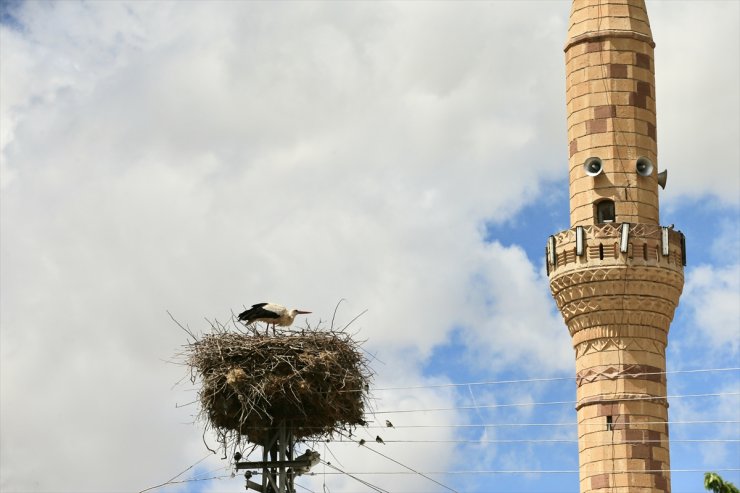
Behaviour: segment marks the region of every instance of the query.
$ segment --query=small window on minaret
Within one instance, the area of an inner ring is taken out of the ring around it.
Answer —
[[[614,201],[607,199],[599,201],[596,205],[596,215],[597,223],[610,223],[615,222],[615,210]]]
[[[606,418],[607,431],[612,431],[613,429],[613,425],[612,416],[610,415],[609,414]]]

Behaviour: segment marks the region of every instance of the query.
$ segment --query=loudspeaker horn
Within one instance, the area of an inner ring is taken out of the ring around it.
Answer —
[[[641,176],[651,176],[654,168],[653,164],[647,157],[641,157],[637,159],[636,165],[636,169],[637,173]]]
[[[598,175],[603,172],[603,167],[601,159],[597,157],[591,157],[585,161],[584,165],[584,169],[587,175],[594,177]]]
[[[667,179],[667,174],[668,174],[667,170],[665,170],[657,174],[657,181],[661,188],[665,190]]]

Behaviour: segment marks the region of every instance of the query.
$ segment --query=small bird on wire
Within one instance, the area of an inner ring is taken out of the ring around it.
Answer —
[[[360,447],[361,446],[363,445],[367,442],[366,441],[365,439],[360,439],[358,443]]]
[[[382,438],[378,435],[377,437],[376,435],[376,442],[380,444],[385,444],[385,443]]]
[[[386,423],[386,427],[392,428],[394,427],[391,421],[390,420],[386,420],[385,423]]]
[[[289,310],[285,307],[278,304],[265,302],[263,303],[254,304],[251,308],[244,311],[238,315],[238,320],[250,324],[257,321],[264,322],[268,329],[271,324],[274,336],[275,334],[275,326],[290,326],[298,314],[308,314],[313,312],[294,309]]]
[[[240,452],[236,452],[234,455],[234,460],[236,461],[240,461],[242,457],[242,454]]]

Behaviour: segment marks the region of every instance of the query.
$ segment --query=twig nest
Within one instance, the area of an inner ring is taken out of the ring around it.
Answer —
[[[369,382],[372,374],[358,344],[346,333],[310,329],[297,332],[282,330],[275,336],[226,332],[208,334],[188,346],[187,363],[203,379],[199,396],[202,407],[202,416],[223,436],[232,433],[244,436],[251,442],[264,445],[279,422],[285,420],[296,439],[320,439],[342,430],[362,424]]]

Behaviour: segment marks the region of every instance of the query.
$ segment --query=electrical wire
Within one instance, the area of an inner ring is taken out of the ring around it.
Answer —
[[[411,471],[411,473],[419,475],[454,493],[460,493],[455,490],[436,480],[428,476],[424,473],[416,470],[370,447],[366,443],[361,446],[393,462]]]
[[[342,467],[344,467],[344,466],[335,455],[327,445],[327,444],[326,440],[323,445],[324,445],[325,452],[328,452],[337,463]]]
[[[579,401],[549,401],[547,402],[539,402],[496,404],[491,404],[468,406],[458,406],[439,408],[404,409],[396,410],[375,411],[373,414],[386,414],[401,413],[424,412],[449,411],[462,410],[485,409],[519,407],[541,406],[548,405],[573,405]],[[740,392],[720,392],[721,393],[686,394],[659,396],[621,397],[618,400],[623,402],[632,401],[639,401],[661,399],[694,398],[703,397],[715,397],[736,395],[740,395]]]
[[[468,439],[435,440],[431,439],[411,440],[396,440],[384,439],[384,443],[474,443],[478,444],[487,443],[497,444],[512,443],[579,443],[578,439],[482,439],[478,440]],[[740,443],[740,439],[673,439],[637,440],[611,441],[600,443],[589,441],[590,446],[596,446],[628,444],[666,443],[664,442],[677,443]],[[331,443],[342,443],[346,444],[357,443],[353,441],[337,440]]]
[[[339,473],[323,473],[326,474],[340,474],[345,475],[367,486],[375,491],[379,493],[389,493],[388,491],[359,478],[354,475],[356,473],[348,473],[342,470],[328,462],[321,460],[322,464],[335,470]]]
[[[355,442],[362,446],[366,449],[371,451],[395,463],[396,464],[401,466],[437,484],[442,487],[455,493],[460,493],[455,490],[435,480],[396,460],[368,446],[364,440],[363,441]],[[351,439],[343,434],[339,433],[341,437]]]
[[[404,409],[371,411],[369,413],[375,415],[401,413],[430,412],[486,409],[510,408],[555,405],[575,405],[578,401],[569,400],[564,401],[527,402],[515,403],[487,404],[431,408]],[[619,400],[624,402],[631,401],[640,401],[662,399],[699,398],[730,396],[739,396],[740,392],[719,392],[715,393],[689,394],[684,394],[653,396],[620,397]],[[613,401],[613,394],[597,396],[600,397],[606,397]],[[245,427],[245,429],[267,429],[264,427]],[[659,425],[671,422],[654,422]],[[516,426],[516,424],[505,424],[508,426]],[[724,423],[733,423],[733,421],[728,421]],[[484,426],[497,426],[493,424]],[[304,429],[310,429],[310,427],[304,427]]]
[[[228,470],[230,466],[226,465],[227,466],[220,466],[216,468],[196,474],[189,479],[198,479],[203,476],[210,475],[222,470],[226,471],[227,470]]]
[[[316,492],[298,483],[294,483],[295,485],[311,493],[316,493]]]
[[[500,422],[495,423],[465,424],[416,424],[410,425],[394,424],[394,429],[457,428],[501,428],[510,427],[514,428],[537,427],[574,427],[578,426],[585,427],[591,426],[603,428],[604,424],[600,422],[585,422],[581,423],[575,422],[528,423]],[[640,425],[717,425],[740,424],[740,420],[683,420],[679,421],[640,421]],[[377,429],[388,430],[389,426],[379,424],[363,426],[362,429]],[[244,427],[244,429],[257,429],[262,430],[266,428],[262,427]],[[304,430],[312,428],[309,427],[303,427]],[[381,411],[391,413],[395,411]]]
[[[469,424],[413,425],[394,425],[393,428],[398,429],[425,428],[471,428],[504,427],[546,427],[551,426],[555,427],[560,426],[592,426],[603,427],[604,423],[590,422],[579,423],[575,422],[559,422],[555,423],[501,423]],[[640,425],[663,424],[671,425],[702,424],[740,424],[740,420],[697,420],[693,421],[641,421]],[[365,427],[369,429],[388,429],[387,425],[374,425]]]
[[[216,476],[205,478],[201,478],[181,480],[170,481],[166,483],[152,487],[147,490],[141,490],[144,491],[148,491],[152,489],[160,488],[165,486],[177,484],[181,484],[193,482],[207,481],[211,480],[233,478],[230,474],[228,475]]]
[[[474,386],[497,385],[508,384],[531,383],[575,380],[577,376],[570,376],[568,377],[548,377],[524,379],[489,381],[465,382],[459,383],[437,384],[424,385],[374,388],[371,390],[375,391],[406,390],[455,387]],[[676,370],[657,372],[650,372],[636,373],[629,376],[633,377],[656,375],[685,374],[715,372],[740,371],[740,367],[730,367],[726,368],[697,369],[681,370]]]
[[[507,474],[577,474],[581,471],[576,470],[466,470],[444,471],[425,471],[424,474],[431,475],[471,475],[475,474],[480,475]],[[641,473],[645,474],[654,473],[704,473],[706,469],[647,469],[643,470],[620,470],[619,473]],[[358,471],[359,472],[343,473],[341,474],[364,475],[411,475],[416,473],[404,471],[370,471],[366,472]],[[739,472],[740,468],[717,468],[713,471],[720,472]],[[329,474],[337,474],[335,473],[326,473]]]
[[[200,463],[213,454],[210,453],[205,456],[197,461],[193,464],[182,471],[167,481],[158,485],[147,488],[140,491],[137,493],[143,493],[171,484],[177,483],[176,479],[181,476],[185,473],[193,468]]]

